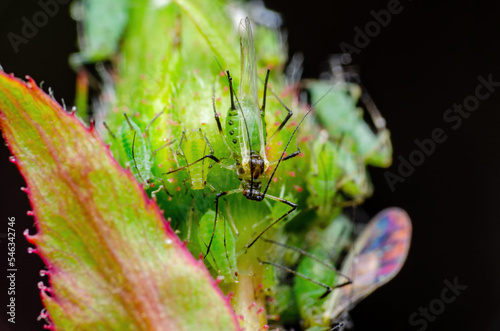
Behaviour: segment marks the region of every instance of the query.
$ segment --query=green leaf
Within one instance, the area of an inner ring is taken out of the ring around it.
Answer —
[[[30,201],[33,207],[38,233],[28,237],[49,268],[51,289],[42,288],[41,296],[55,328],[63,330],[239,330],[238,323],[227,300],[218,289],[202,262],[194,259],[163,218],[156,204],[147,198],[132,174],[118,165],[93,129],[86,129],[76,117],[64,112],[60,105],[39,89],[31,79],[26,83],[0,72],[0,128],[28,185]]]

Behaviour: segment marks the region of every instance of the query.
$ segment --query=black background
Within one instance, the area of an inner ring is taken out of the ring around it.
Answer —
[[[376,191],[374,197],[365,203],[364,209],[371,215],[388,206],[399,206],[407,210],[413,221],[414,233],[409,259],[398,277],[359,304],[352,314],[356,330],[419,330],[409,323],[409,316],[421,307],[428,307],[431,301],[440,298],[445,278],[451,281],[457,276],[459,284],[468,286],[454,302],[445,305],[445,311],[428,324],[427,330],[500,330],[500,271],[499,264],[500,240],[499,188],[500,184],[500,136],[498,132],[500,121],[500,90],[494,93],[454,131],[443,119],[444,112],[473,93],[479,83],[476,77],[492,75],[494,81],[500,81],[500,4],[493,1],[443,1],[401,0],[402,12],[393,16],[389,25],[381,30],[359,54],[353,56],[354,63],[360,67],[362,80],[386,119],[392,133],[395,160],[400,155],[405,158],[417,148],[413,140],[429,138],[433,129],[442,127],[448,138],[402,183],[398,183],[392,193],[384,178],[384,170],[371,169]],[[0,5],[0,65],[20,78],[27,74],[53,88],[57,99],[64,98],[69,105],[74,97],[75,75],[68,65],[67,56],[76,50],[76,28],[68,13],[68,5],[62,6],[58,14],[15,54],[6,37],[8,32],[20,33],[22,16],[30,17],[41,8],[34,1],[1,0]],[[364,30],[366,24],[374,20],[369,11],[386,9],[389,1],[346,1],[338,2],[313,0],[297,3],[282,1],[267,1],[268,6],[282,13],[289,35],[289,54],[301,51],[305,56],[305,77],[316,77],[324,67],[329,54],[339,53],[341,41],[354,45],[354,26]],[[38,257],[26,253],[27,244],[20,234],[27,228],[34,232],[33,219],[25,214],[30,208],[26,195],[19,188],[25,184],[16,167],[8,161],[9,151],[3,144],[0,149],[2,203],[0,211],[3,228],[0,233],[5,233],[7,217],[16,217],[17,239],[17,303],[16,328],[6,324],[6,299],[0,301],[0,330],[41,330],[41,322],[35,321],[41,307],[37,283],[41,279],[38,274],[43,265]],[[0,298],[6,297],[5,271],[0,271]],[[7,253],[5,239],[1,237],[0,251]],[[396,174],[399,160],[389,170]]]

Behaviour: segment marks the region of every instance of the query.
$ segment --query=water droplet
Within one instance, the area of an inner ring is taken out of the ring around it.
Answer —
[[[16,158],[14,156],[10,156],[9,159],[10,162],[15,163],[16,163]]]

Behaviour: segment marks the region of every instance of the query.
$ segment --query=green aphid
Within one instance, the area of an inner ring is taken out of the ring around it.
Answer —
[[[337,139],[344,136],[352,141],[352,151],[367,164],[378,167],[388,167],[392,162],[392,146],[390,138],[390,133],[386,126],[385,120],[381,115],[374,103],[365,89],[358,84],[345,81],[345,73],[340,65],[333,65],[334,77],[334,82],[322,81],[311,81],[306,84],[311,94],[311,101],[314,102],[324,95],[327,90],[334,84],[333,90],[326,96],[324,102],[317,106],[315,114],[318,120],[325,128],[332,137]],[[376,132],[363,120],[363,109],[357,107],[359,99],[364,104],[373,121]]]
[[[166,174],[170,174],[184,169],[188,171],[190,180],[190,187],[194,190],[203,190],[207,184],[207,177],[212,165],[209,160],[210,159],[217,163],[221,163],[219,159],[213,155],[214,151],[207,137],[203,133],[201,129],[187,133],[183,130],[177,153],[175,154],[180,155],[184,158],[186,165],[165,173]],[[213,192],[214,188],[210,186]]]
[[[330,140],[327,132],[323,129],[312,143],[311,152],[313,156],[312,165],[308,177],[308,187],[311,194],[308,199],[308,204],[316,208],[318,215],[322,217],[335,215],[339,214],[343,207],[359,203],[372,194],[373,188],[364,163],[353,154],[347,140],[341,139],[335,143]],[[341,191],[351,199],[346,200]]]
[[[351,279],[337,270],[335,266],[338,265],[340,255],[349,246],[352,229],[352,225],[348,218],[342,215],[333,219],[325,230],[318,229],[308,242],[312,248],[306,251],[300,248],[265,238],[261,239],[270,244],[267,254],[273,261],[260,261],[265,267],[274,269],[274,279],[287,279],[289,275],[295,275],[292,288],[285,284],[276,287],[274,291],[275,299],[279,299],[277,304],[270,304],[269,308],[276,314],[285,316],[300,313],[306,327],[317,325],[323,325],[321,317],[324,313],[323,304],[328,296],[338,288],[351,284]],[[292,263],[288,263],[284,256],[289,252],[294,252],[297,256]],[[292,266],[298,264],[295,270]],[[297,246],[303,246],[303,242]],[[294,295],[289,297],[289,293]]]
[[[222,222],[218,222],[214,230],[215,211],[209,210],[204,214],[199,222],[199,246],[206,249],[213,235],[214,240],[210,250],[210,253],[207,259],[212,267],[219,275],[223,276],[226,283],[234,282],[236,279],[236,263],[235,238],[231,229],[221,214]]]
[[[155,187],[155,181],[161,182],[161,186],[156,191],[152,192],[153,199],[160,189],[166,189],[162,178],[157,177],[153,174],[152,169],[155,163],[155,157],[157,152],[173,143],[174,142],[168,142],[156,149],[152,150],[149,134],[149,129],[154,122],[163,112],[161,112],[153,118],[149,124],[145,127],[144,135],[138,125],[124,113],[125,120],[119,129],[116,135],[109,132],[115,140],[119,140],[118,147],[118,152],[120,163],[125,167],[129,168],[138,181],[145,187]]]
[[[346,250],[350,243],[351,234],[353,230],[353,226],[349,219],[344,215],[340,215],[333,219],[328,227],[324,229],[318,239],[308,251],[309,256],[303,256],[296,271],[296,272],[306,277],[295,277],[293,289],[297,301],[301,316],[304,320],[304,326],[323,326],[322,315],[324,313],[323,304],[331,291],[350,283],[350,278],[331,269],[339,264],[339,258],[342,252]],[[325,291],[325,287],[309,280],[311,279],[331,287]],[[329,268],[323,263],[328,263]]]
[[[230,151],[234,164],[225,167],[236,172],[241,184],[239,188],[218,193],[215,199],[215,208],[216,212],[214,226],[217,222],[217,216],[219,208],[219,198],[228,195],[241,193],[247,199],[259,202],[267,198],[279,202],[289,207],[287,211],[267,225],[268,226],[244,247],[250,248],[260,237],[264,233],[274,225],[291,213],[297,208],[297,204],[282,198],[269,195],[267,192],[280,162],[299,155],[299,150],[285,157],[285,152],[298,127],[293,132],[278,160],[274,162],[268,162],[266,154],[267,135],[266,131],[265,112],[266,93],[269,74],[268,70],[264,84],[263,105],[259,107],[257,80],[257,64],[252,31],[249,19],[247,18],[240,21],[241,74],[238,89],[238,96],[234,94],[231,76],[227,70],[231,100],[231,105],[226,115],[224,130],[214,105],[214,114],[220,135]],[[273,163],[277,164],[266,185],[263,187],[262,178],[267,177],[266,172]],[[288,114],[275,132],[280,132],[293,113],[282,103],[281,104],[288,110]],[[209,241],[207,253],[208,255],[213,238]]]

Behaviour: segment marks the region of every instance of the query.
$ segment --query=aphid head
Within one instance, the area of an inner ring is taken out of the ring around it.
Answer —
[[[243,194],[247,199],[257,201],[261,201],[264,199],[265,195],[260,190],[252,189],[245,189],[244,191],[243,189]]]

